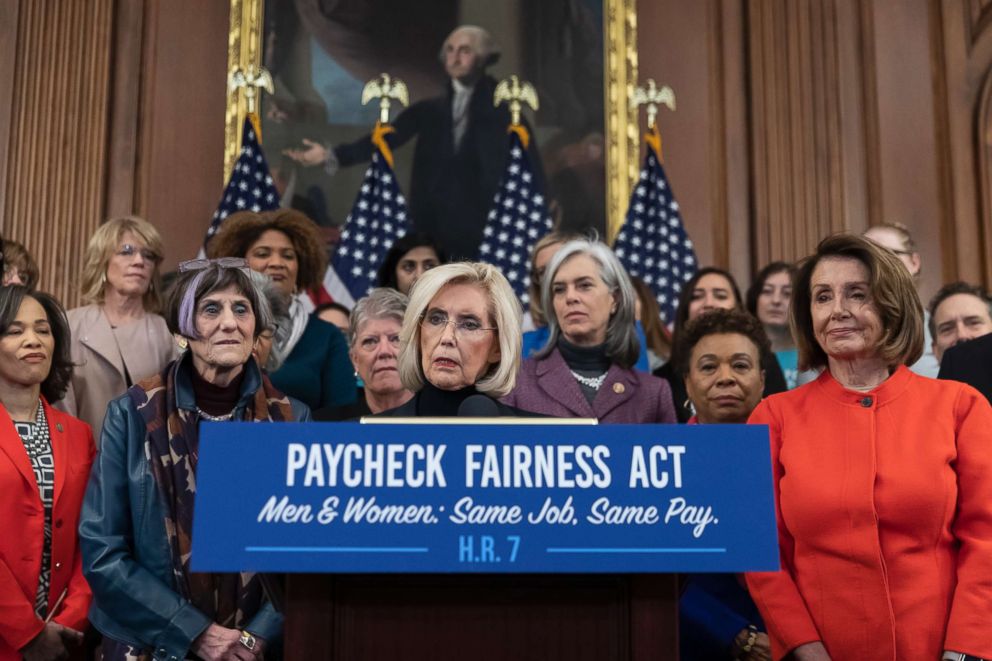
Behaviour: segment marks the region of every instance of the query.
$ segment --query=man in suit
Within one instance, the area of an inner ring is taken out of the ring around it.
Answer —
[[[982,287],[958,281],[943,286],[931,300],[929,307],[929,331],[932,338],[932,350],[938,361],[942,363],[944,353],[957,344],[981,337],[992,332],[992,298]]]
[[[992,334],[988,334],[980,338],[962,343],[947,350],[941,363],[939,378],[960,381],[968,384],[979,390],[992,404]]]
[[[409,195],[411,213],[415,229],[436,239],[442,248],[454,260],[476,258],[487,215],[505,166],[510,116],[505,106],[493,107],[493,95],[497,81],[486,73],[486,68],[497,61],[499,54],[488,31],[475,26],[460,26],[449,35],[441,49],[440,59],[450,80],[445,95],[418,102],[398,115],[392,123],[395,132],[387,138],[394,149],[417,137]],[[374,147],[367,136],[349,144],[332,147],[304,139],[305,149],[286,151],[289,157],[305,166],[323,165],[330,175],[339,168],[369,161]],[[534,142],[529,149],[536,173],[542,171]]]

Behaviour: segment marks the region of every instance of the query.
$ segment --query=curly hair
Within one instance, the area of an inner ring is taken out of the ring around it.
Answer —
[[[69,325],[62,305],[52,296],[46,293],[33,291],[22,285],[0,286],[0,335],[3,335],[15,320],[25,298],[30,297],[39,303],[44,310],[50,326],[54,343],[51,368],[48,375],[41,384],[41,393],[48,402],[56,402],[62,399],[69,385],[73,372],[74,365],[71,358]]]
[[[689,374],[692,350],[705,337],[716,334],[738,334],[746,337],[758,348],[760,366],[768,363],[772,356],[771,345],[759,320],[750,314],[741,310],[713,310],[687,322],[680,336],[680,350],[675,368],[684,378]]]
[[[249,249],[267,231],[274,230],[285,234],[289,239],[297,255],[299,266],[295,285],[302,290],[316,289],[322,283],[327,264],[327,255],[324,247],[325,241],[318,226],[301,212],[291,209],[279,209],[259,213],[248,211],[238,212],[228,217],[207,246],[208,257],[247,257]]]

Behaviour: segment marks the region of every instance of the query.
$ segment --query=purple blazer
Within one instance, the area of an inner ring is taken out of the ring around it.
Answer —
[[[514,390],[500,400],[505,404],[536,413],[557,417],[578,417],[597,418],[600,423],[634,424],[647,423],[676,423],[676,419],[670,387],[666,381],[646,373],[611,365],[604,382],[591,405],[586,398],[559,351],[556,347],[545,359],[528,358],[523,362]]]

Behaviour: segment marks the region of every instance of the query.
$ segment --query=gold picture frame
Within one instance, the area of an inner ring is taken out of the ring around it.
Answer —
[[[612,242],[623,223],[631,191],[638,175],[639,131],[637,109],[630,102],[633,89],[637,86],[636,0],[603,0],[604,58],[604,109],[606,148],[606,175],[607,239]],[[237,70],[255,70],[261,63],[264,0],[230,0],[230,26],[228,40],[228,75]],[[224,183],[226,182],[240,150],[241,125],[248,108],[244,87],[228,91],[225,119]]]

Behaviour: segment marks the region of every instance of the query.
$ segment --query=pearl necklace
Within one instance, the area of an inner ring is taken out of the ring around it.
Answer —
[[[579,374],[573,370],[570,370],[574,378],[580,383],[588,387],[598,391],[601,387],[606,379],[607,373],[604,373],[597,377],[586,377]]]
[[[207,413],[201,409],[197,405],[196,410],[197,414],[203,419],[209,421],[213,421],[217,422],[222,421],[227,421],[232,419],[234,415],[234,410],[226,414],[218,416],[214,416]]]

